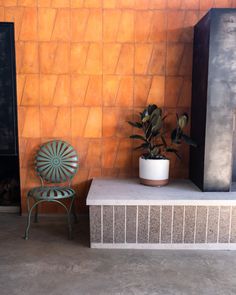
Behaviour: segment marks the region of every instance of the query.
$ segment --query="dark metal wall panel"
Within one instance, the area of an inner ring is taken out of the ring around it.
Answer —
[[[233,117],[236,104],[236,50],[236,9],[213,9],[195,26],[193,74],[192,105],[192,117],[191,136],[198,142],[198,149],[191,149],[190,156],[190,177],[192,181],[204,191],[229,191],[231,186],[232,172],[233,121]]]
[[[192,85],[191,121],[191,137],[198,143],[198,148],[190,148],[190,179],[199,187],[203,190],[204,170],[205,139],[206,111],[207,96],[208,82],[208,69],[209,47],[210,23],[211,21],[209,13],[194,27],[193,64]]]

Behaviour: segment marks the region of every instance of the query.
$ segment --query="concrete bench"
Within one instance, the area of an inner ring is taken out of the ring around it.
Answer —
[[[189,180],[173,181],[167,186],[159,188],[141,185],[137,179],[93,179],[87,200],[87,204],[90,208],[90,239],[92,248],[116,248],[139,249],[236,249],[236,192],[231,192],[203,193],[193,184]]]

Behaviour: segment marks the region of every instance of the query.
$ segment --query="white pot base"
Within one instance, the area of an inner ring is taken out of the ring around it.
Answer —
[[[153,180],[140,178],[140,183],[144,185],[151,186],[155,186],[159,187],[167,185],[169,181],[169,179],[157,180]]]

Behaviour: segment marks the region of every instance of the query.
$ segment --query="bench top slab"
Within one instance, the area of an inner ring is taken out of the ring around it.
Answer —
[[[172,180],[167,186],[161,187],[151,187],[140,184],[138,179],[109,179],[95,178],[92,182],[87,199],[87,205],[131,205],[197,205],[201,206],[208,205],[218,206],[222,205],[231,206],[236,205],[236,192],[202,192],[189,180]]]

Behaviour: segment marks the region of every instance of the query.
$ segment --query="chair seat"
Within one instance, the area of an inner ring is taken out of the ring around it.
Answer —
[[[29,197],[33,197],[33,198],[42,200],[46,200],[63,199],[73,197],[71,196],[75,195],[75,191],[71,188],[69,187],[51,186],[46,186],[44,187],[37,187],[30,190],[28,194]]]

